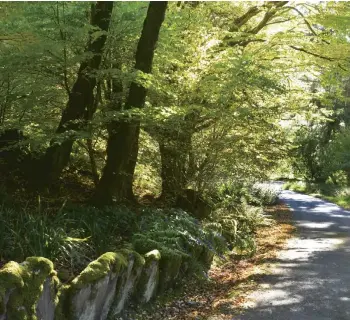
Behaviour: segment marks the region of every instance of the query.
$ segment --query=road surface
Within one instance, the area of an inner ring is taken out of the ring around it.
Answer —
[[[232,317],[236,320],[350,320],[350,212],[343,209],[334,204],[309,196],[300,194],[290,191],[282,191],[280,198],[293,210],[293,217],[298,231],[295,238],[289,240],[285,250],[281,251],[271,274],[263,278],[263,282],[260,289],[248,296],[248,308],[242,315]]]

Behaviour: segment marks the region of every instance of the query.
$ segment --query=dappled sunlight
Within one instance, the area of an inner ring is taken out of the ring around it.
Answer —
[[[298,232],[295,238],[289,239],[285,250],[281,251],[276,259],[272,273],[264,278],[260,289],[249,295],[244,307],[248,309],[243,315],[234,319],[250,320],[277,319],[308,319],[313,320],[350,319],[350,270],[349,266],[350,258],[350,212],[335,205],[319,199],[289,191],[282,191],[280,198],[292,209]]]

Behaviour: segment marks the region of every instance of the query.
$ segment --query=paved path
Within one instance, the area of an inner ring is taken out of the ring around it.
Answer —
[[[249,296],[250,308],[242,315],[232,319],[237,320],[310,320],[350,320],[350,212],[330,203],[310,196],[298,194],[290,191],[282,191],[280,198],[294,211],[293,215],[298,231],[296,238],[290,239],[285,250],[280,253],[277,260],[277,264],[271,275],[264,277],[262,288]]]

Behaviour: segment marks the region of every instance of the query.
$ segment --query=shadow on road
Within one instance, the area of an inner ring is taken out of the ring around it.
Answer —
[[[350,320],[350,212],[340,208],[335,205],[316,198],[287,191],[282,191],[280,199],[290,206],[293,211],[293,217],[298,230],[297,236],[289,241],[286,249],[281,252],[276,260],[277,264],[271,275],[265,276],[262,280],[262,289],[255,292],[249,297],[250,309],[242,315],[232,319],[251,320],[277,319],[282,320],[323,320],[327,319]]]

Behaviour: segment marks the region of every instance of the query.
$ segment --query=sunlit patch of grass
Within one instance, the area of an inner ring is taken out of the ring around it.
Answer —
[[[294,182],[287,182],[283,187],[284,189],[306,194],[320,198],[329,201],[338,205],[346,209],[350,209],[350,189],[347,187],[343,187],[332,184],[327,183],[323,184],[309,183],[302,181],[298,181]]]
[[[334,203],[346,209],[350,209],[350,194],[346,195],[342,195],[330,196],[320,195],[320,199],[321,198]]]

